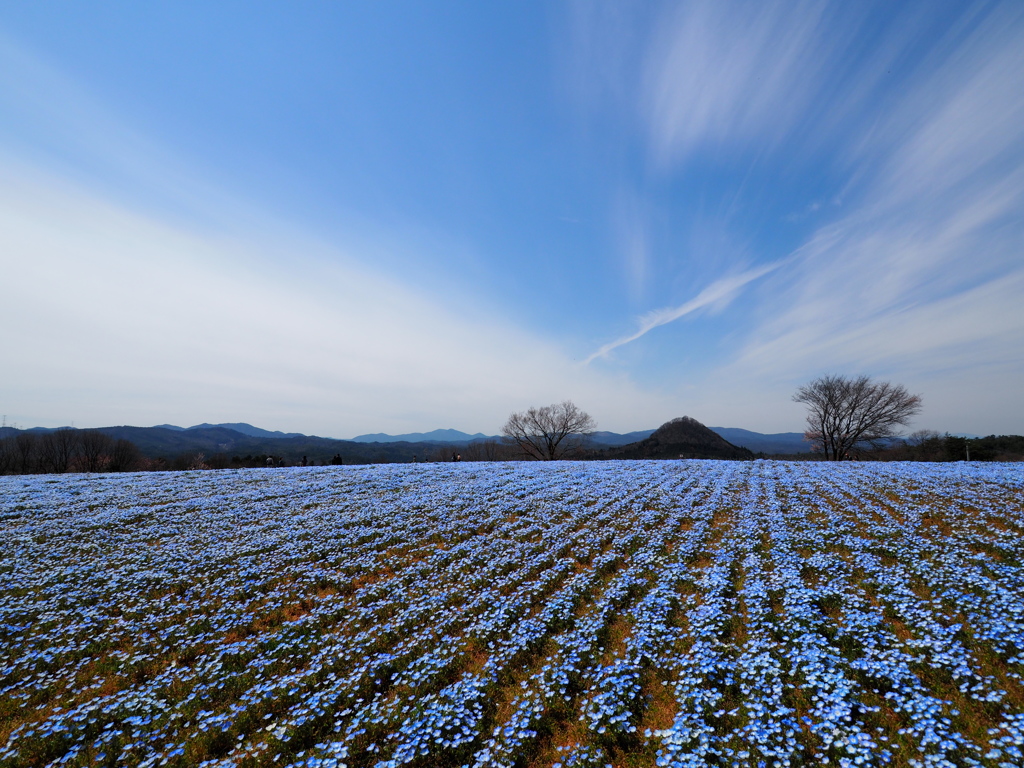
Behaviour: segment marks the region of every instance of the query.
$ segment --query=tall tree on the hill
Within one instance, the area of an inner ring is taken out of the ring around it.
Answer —
[[[98,430],[84,430],[80,436],[80,442],[82,469],[86,472],[102,472],[109,460],[114,444],[114,439]]]
[[[0,438],[0,475],[6,474],[9,471],[17,471],[18,461],[13,437]]]
[[[567,399],[561,403],[511,414],[502,430],[502,435],[528,457],[540,460],[553,460],[563,458],[581,448],[586,439],[596,430],[597,422]]]
[[[822,451],[827,459],[837,461],[851,458],[851,452],[859,446],[868,445],[875,446],[886,439],[897,435],[896,427],[905,425],[921,410],[921,396],[911,395],[903,386],[884,382],[874,382],[868,376],[850,377],[835,375],[825,375],[798,389],[793,401],[806,404],[808,408],[806,437],[816,450]]]
[[[22,474],[27,474],[34,471],[37,451],[37,438],[35,433],[29,432],[19,432],[15,437],[15,447],[17,455],[19,471]]]
[[[121,437],[115,441],[111,450],[108,469],[113,472],[119,472],[132,471],[136,469],[140,463],[141,455],[139,449],[130,441]]]
[[[79,447],[79,435],[77,430],[69,428],[61,428],[43,435],[40,441],[40,465],[45,472],[62,473],[67,472],[77,455]]]

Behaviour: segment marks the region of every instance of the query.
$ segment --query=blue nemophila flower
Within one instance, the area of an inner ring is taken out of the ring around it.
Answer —
[[[413,759],[510,766],[556,721],[579,719],[591,740],[562,750],[562,765],[604,765],[607,744],[629,738],[656,752],[658,765],[747,764],[876,764],[891,759],[893,736],[920,752],[920,765],[1020,762],[1021,714],[1006,708],[1005,683],[981,669],[979,651],[1004,664],[1007,679],[1019,679],[1024,653],[1022,472],[1019,467],[611,462],[594,464],[380,467],[111,477],[0,478],[3,595],[0,605],[0,694],[29,714],[0,745],[0,762],[16,764],[28,755],[57,764],[228,765],[243,762],[299,766],[399,765]],[[975,743],[961,732],[961,713],[927,683],[932,673],[946,677],[970,707],[1003,707],[986,743]],[[649,727],[652,707],[669,727]]]

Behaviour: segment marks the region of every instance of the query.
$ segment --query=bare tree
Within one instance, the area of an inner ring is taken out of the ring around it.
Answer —
[[[906,425],[921,409],[921,397],[909,393],[904,387],[886,382],[874,382],[868,376],[850,377],[835,375],[825,375],[798,389],[793,399],[808,406],[806,437],[815,449],[823,452],[828,460],[850,459],[850,452],[860,445],[876,446],[888,438],[897,436],[896,427]]]
[[[41,463],[45,471],[56,473],[66,473],[77,455],[79,444],[79,436],[77,430],[70,428],[61,428],[51,432],[44,434],[40,442]]]
[[[925,429],[921,429],[910,434],[905,440],[908,445],[915,447],[919,447],[931,441],[941,438],[941,434],[934,430]]]
[[[15,446],[17,453],[19,469],[20,474],[27,474],[33,472],[35,468],[35,462],[38,451],[37,444],[38,442],[36,434],[31,432],[19,432],[15,437]]]
[[[478,442],[470,442],[461,449],[461,453],[463,461],[472,462],[486,461],[481,444]]]
[[[514,453],[515,449],[511,446],[496,440],[485,440],[480,443],[480,448],[483,454],[483,460],[488,461],[506,461],[514,458]]]
[[[513,446],[497,440],[479,440],[468,444],[460,451],[464,461],[481,462],[504,461],[516,458],[517,449]]]
[[[128,471],[133,471],[138,467],[141,457],[138,448],[129,440],[122,438],[116,440],[111,451],[108,469],[113,472]]]
[[[85,430],[80,434],[81,461],[82,469],[86,472],[100,472],[104,470],[109,462],[114,443],[113,439],[108,435],[97,430]]]
[[[428,452],[425,457],[428,462],[444,462],[451,461],[453,453],[458,451],[449,445],[437,445]]]
[[[508,442],[516,446],[522,454],[537,460],[553,460],[563,458],[580,449],[586,440],[596,429],[597,422],[567,399],[561,403],[539,408],[531,408],[524,412],[511,414],[501,432]]]
[[[14,437],[0,438],[0,476],[10,471],[16,472],[18,463]]]

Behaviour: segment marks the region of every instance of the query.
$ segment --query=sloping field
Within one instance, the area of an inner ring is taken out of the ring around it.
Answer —
[[[1024,469],[1021,465],[807,464],[698,462],[406,465],[160,474],[0,478],[0,765],[553,766],[770,766],[774,765],[1021,766],[1024,745]]]

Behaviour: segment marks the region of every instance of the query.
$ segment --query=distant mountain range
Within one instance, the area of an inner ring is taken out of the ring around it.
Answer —
[[[766,454],[790,454],[810,452],[810,447],[802,433],[795,432],[764,434],[738,428],[710,427],[711,431],[716,433],[733,445],[749,449],[755,453],[762,452]],[[394,435],[383,433],[366,434],[352,438],[352,442],[370,442],[387,443],[394,442],[467,443],[479,440],[500,440],[501,436],[489,436],[481,433],[471,434],[452,429],[439,429],[431,432]],[[624,433],[616,433],[608,431],[594,432],[591,443],[601,446],[622,446],[642,441],[652,436],[656,430],[649,429]]]
[[[718,434],[734,445],[746,448],[756,453],[775,454],[793,454],[810,452],[810,445],[804,438],[803,433],[793,432],[763,434],[739,428],[709,427],[709,429]]]
[[[180,451],[189,450],[192,443],[203,444],[205,450],[233,450],[240,435],[249,438],[243,448],[271,454],[284,448],[272,442],[264,445],[261,441],[297,440],[293,448],[301,450],[299,443],[305,440],[321,441],[318,446],[337,443],[349,446],[353,444],[407,444],[409,456],[423,454],[423,448],[416,449],[416,444],[441,445],[460,445],[489,440],[501,440],[501,436],[478,433],[471,434],[453,429],[438,429],[432,431],[400,434],[372,433],[341,440],[266,430],[247,423],[205,423],[187,427],[165,424],[149,428],[131,427],[107,427],[100,430],[111,434],[132,430],[134,442],[140,440],[151,449],[140,447],[148,456],[159,450],[164,454],[181,446]],[[790,432],[765,434],[739,428],[708,427],[734,445],[768,455],[785,455],[811,452],[801,432]],[[592,443],[595,448],[629,445],[649,438],[656,430],[651,429],[622,433],[599,431],[594,433]],[[41,433],[51,432],[58,428],[33,427],[22,431]],[[0,428],[0,437],[19,431],[10,427]],[[144,435],[140,430],[161,430],[163,434]],[[978,438],[976,434],[956,433],[957,437]],[[210,430],[229,430],[219,432],[216,440]],[[383,452],[389,455],[394,452],[395,446]],[[167,432],[179,434],[177,439],[172,438]],[[366,455],[367,450],[365,446],[359,452]]]
[[[501,439],[497,436],[488,436],[481,433],[470,434],[452,429],[438,429],[424,433],[410,433],[398,435],[391,435],[384,433],[375,433],[360,435],[350,439],[351,441],[363,443],[376,442],[383,443],[400,442],[466,443],[478,440]]]
[[[802,433],[794,432],[765,434],[738,428],[710,427],[711,431],[715,432],[734,445],[746,448],[756,453],[775,454],[789,454],[809,452],[810,448]],[[501,440],[501,435],[470,434],[454,429],[437,429],[432,431],[399,434],[377,433],[364,434],[341,441],[359,443],[410,443],[465,444],[476,441]],[[169,424],[161,424],[154,428],[184,432],[208,429],[228,429],[250,437],[268,439],[305,438],[306,434],[264,430],[247,423],[224,423],[216,424],[204,423],[185,428]],[[621,446],[645,440],[655,433],[654,428],[624,433],[597,431],[592,437],[592,443],[601,446]]]
[[[346,458],[371,458],[378,460],[400,460],[404,457],[423,456],[430,446],[461,445],[490,440],[502,440],[499,435],[471,434],[453,429],[438,429],[433,431],[401,434],[371,433],[344,440],[266,430],[247,423],[204,423],[188,427],[166,424],[149,427],[103,427],[102,431],[112,436],[130,439],[149,457],[167,456],[194,450],[215,453],[270,454],[296,457],[338,454]],[[809,453],[809,445],[798,432],[765,434],[737,428],[709,427],[732,444],[756,453],[775,454]],[[594,433],[591,445],[596,449],[629,445],[648,439],[656,432],[652,429],[621,433],[602,431]],[[24,431],[39,433],[52,432],[55,428],[36,427]],[[17,431],[9,427],[0,431],[13,433]]]
[[[393,435],[385,433],[372,433],[341,440],[346,442],[367,443],[425,442],[432,443],[458,443],[462,444],[478,440],[501,439],[500,436],[487,436],[482,433],[470,434],[453,429],[438,429],[430,432],[422,432]],[[310,437],[302,433],[289,433],[265,430],[246,423],[224,423],[216,424],[205,423],[186,428],[169,424],[158,425],[154,428],[165,429],[182,432],[195,430],[220,428],[232,430],[248,436],[269,439],[278,439],[304,437]]]
[[[597,431],[592,436],[592,442],[603,445],[610,446],[619,446],[643,440],[652,435],[655,430],[651,429],[621,434],[607,431]]]
[[[396,435],[372,433],[345,440],[266,430],[246,423],[203,424],[185,428],[169,424],[152,427],[113,426],[96,429],[115,439],[125,439],[133,443],[144,457],[176,465],[202,454],[209,460],[236,466],[263,466],[267,457],[290,466],[307,462],[319,465],[334,463],[359,464],[450,460],[459,452],[465,460],[503,460],[514,455],[499,437],[450,429]],[[658,430],[642,430],[622,434],[606,431],[596,432],[585,453],[585,458],[598,459],[625,458],[750,458],[756,455],[785,456],[809,453],[810,447],[799,432],[765,434],[739,428],[705,427],[692,419],[682,417],[663,424]],[[25,434],[41,436],[67,427],[22,429],[0,425],[0,440]],[[1000,445],[971,446],[971,452],[1018,455],[1022,449]],[[977,435],[954,435],[975,439]]]
[[[274,439],[281,438],[306,437],[303,433],[285,433],[278,431],[268,431],[246,423],[226,423],[216,424],[205,423],[185,428],[168,424],[162,424],[155,427],[177,431],[188,431],[202,429],[220,428],[229,429],[248,436]]]

